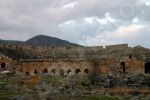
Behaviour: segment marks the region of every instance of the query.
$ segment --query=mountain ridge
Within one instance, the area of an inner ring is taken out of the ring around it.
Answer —
[[[38,35],[33,37],[32,37],[25,41],[10,40],[4,40],[0,39],[0,44],[8,44],[13,45],[14,44],[18,45],[23,44],[30,45],[45,46],[80,46],[78,44],[72,43],[66,40],[61,39],[54,37],[43,35]]]

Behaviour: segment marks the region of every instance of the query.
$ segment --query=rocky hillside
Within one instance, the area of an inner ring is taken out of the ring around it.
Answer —
[[[73,46],[77,46],[77,44],[74,44],[69,42],[65,40],[60,39],[53,37],[43,35],[40,35],[33,37],[30,39],[26,41],[25,40],[25,44],[36,45],[40,45],[44,46],[42,45],[47,46],[67,46],[68,45]]]
[[[14,59],[12,60],[26,59],[34,59],[37,55],[38,57],[38,55],[28,50],[24,50],[20,48],[5,48],[7,47],[1,48],[0,46],[0,53],[5,55],[8,56],[8,57]]]
[[[23,44],[31,45],[42,46],[78,46],[78,45],[65,40],[59,39],[55,37],[52,37],[43,35],[39,35],[34,37],[33,37],[29,39],[26,41],[20,41],[6,40],[1,40],[0,38],[0,44],[11,44],[9,45],[16,44],[16,45]]]
[[[55,46],[66,47],[70,47],[70,46],[74,47],[78,47],[79,45],[69,42],[65,40],[60,39],[53,37],[43,35],[40,35],[33,37],[30,39],[26,41],[21,41],[5,40],[0,40],[0,53],[1,53],[15,60],[24,59],[41,59],[46,57],[44,56],[53,56],[48,54],[47,53],[51,52],[50,54],[53,54],[51,51],[45,48],[39,49],[38,47],[44,46],[44,47],[48,46],[47,47]],[[60,53],[60,51],[57,55],[58,55],[59,58],[60,56],[59,57],[60,54],[64,55],[64,52]],[[23,46],[26,45],[27,47],[27,48]],[[53,55],[56,55],[56,52],[55,54]]]

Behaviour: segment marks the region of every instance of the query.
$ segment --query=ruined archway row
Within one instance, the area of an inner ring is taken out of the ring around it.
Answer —
[[[53,69],[44,68],[43,70],[35,69],[30,70],[32,71],[28,71],[24,72],[27,74],[25,75],[30,75],[43,74],[57,75],[63,76],[72,74],[77,75],[88,75],[90,71],[88,68],[83,69],[83,70],[78,68],[76,69],[66,69],[68,70],[64,69],[59,69],[51,68]]]
[[[110,73],[119,74],[141,73],[145,74],[146,73],[150,73],[150,68],[148,63],[135,59],[129,59],[129,56],[126,56],[118,59],[114,58],[105,59],[103,57],[102,59],[90,60],[80,60],[82,61],[77,60],[71,61],[73,60],[57,60],[41,61],[20,61],[20,66],[19,66],[17,70],[19,74],[20,73],[26,73],[31,75],[40,74],[60,75],[62,75],[60,76],[72,74],[77,75],[85,75],[94,71],[95,72],[99,74],[106,74]],[[132,55],[131,56],[130,54],[131,58],[133,58]],[[19,69],[20,67],[20,70],[18,70]]]
[[[60,60],[56,61],[38,62],[20,62],[20,67],[17,68],[17,73],[26,73],[31,75],[42,74],[56,75],[60,75],[60,76],[72,74],[77,75],[86,75],[90,73],[90,71],[91,73],[93,68],[90,62],[86,61],[59,61]]]

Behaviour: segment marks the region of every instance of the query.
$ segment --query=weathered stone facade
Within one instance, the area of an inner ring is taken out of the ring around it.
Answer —
[[[21,61],[21,67],[20,67],[16,70],[19,72],[24,72],[28,74],[34,75],[35,74],[42,74],[46,73],[44,74],[57,75],[61,75],[62,72],[62,75],[74,74],[78,74],[87,75],[92,69],[92,65],[87,61],[72,61],[54,60],[50,61],[52,60],[47,60],[33,61],[29,60],[31,61]]]
[[[2,54],[0,54],[0,65],[1,63],[0,71],[4,70],[9,69],[13,66],[11,66],[12,64],[12,59],[11,59],[8,57]]]
[[[4,48],[4,50],[2,49],[1,52],[0,58],[1,70],[6,70],[6,69],[10,70],[10,68],[15,68],[17,73],[23,73],[32,75],[39,74],[61,75],[75,74],[82,75],[87,75],[91,73],[92,73],[95,69],[97,73],[104,74],[112,73],[119,74],[133,73],[138,74],[150,73],[150,49],[148,49],[138,46],[133,48],[129,48],[127,44],[120,44],[122,45],[117,45],[107,46],[104,48],[100,46],[98,47],[70,47],[72,46],[64,47],[56,46],[48,47],[43,47],[31,46],[23,45],[25,46],[17,45],[4,45],[6,46],[1,45],[0,48],[3,48]],[[14,56],[9,56],[10,54],[15,53]],[[23,53],[24,58],[21,58],[21,57]],[[4,52],[5,48],[8,52]],[[17,56],[19,58],[14,58]]]

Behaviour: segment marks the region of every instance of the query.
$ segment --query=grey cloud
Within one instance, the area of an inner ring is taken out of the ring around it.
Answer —
[[[96,35],[96,32],[99,27],[104,27],[96,20],[91,24],[84,21],[84,18],[89,17],[98,17],[99,19],[103,18],[105,13],[110,13],[111,18],[112,17],[122,25],[126,23],[131,23],[132,17],[131,20],[126,21],[122,19],[118,14],[118,10],[121,4],[126,5],[123,3],[127,3],[123,0],[113,0],[113,2],[109,0],[56,0],[5,0],[0,0],[0,37],[3,38],[7,39],[6,35],[11,34],[15,34],[13,39],[22,39],[24,40],[30,37],[38,34],[42,34],[55,36],[60,38],[74,41],[78,41],[80,38],[81,34],[85,33],[86,34],[90,36],[92,36]],[[149,23],[150,19],[150,14],[147,12],[150,12],[150,6],[147,6],[143,4],[140,4],[137,2],[141,0],[135,1],[136,0],[132,1],[128,1],[128,3],[131,3],[136,7],[136,12],[134,17],[138,17],[140,21],[140,23]],[[63,9],[63,6],[70,3],[77,1],[75,2],[77,2],[74,6],[73,8],[69,8]],[[63,24],[68,21],[69,21],[72,20],[75,22],[72,26]],[[116,26],[115,31],[119,26],[116,25]],[[150,26],[149,24],[145,24],[146,26]],[[20,36],[22,36],[25,38],[20,38]],[[59,25],[63,25],[60,28]],[[111,27],[108,24],[107,27]],[[9,36],[8,39],[12,39]],[[132,12],[132,9],[129,10]],[[112,23],[115,24],[117,23]]]

